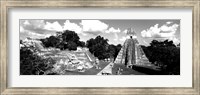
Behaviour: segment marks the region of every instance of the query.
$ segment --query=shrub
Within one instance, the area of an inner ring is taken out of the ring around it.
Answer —
[[[150,46],[147,47],[143,46],[142,47],[144,51],[150,62],[152,62],[152,63],[161,67],[163,74],[174,74],[179,75],[180,73],[180,48],[175,46],[173,43],[173,42],[165,40],[164,42],[160,42],[153,40]]]
[[[52,69],[54,64],[55,64],[55,61],[51,58],[43,58],[39,56],[33,52],[33,48],[27,47],[21,47],[20,52],[20,75],[34,75],[47,74],[47,70],[48,71]]]

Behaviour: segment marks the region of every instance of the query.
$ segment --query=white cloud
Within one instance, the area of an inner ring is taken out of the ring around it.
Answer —
[[[31,25],[28,20],[26,20],[22,23],[25,25]]]
[[[179,39],[175,37],[170,37],[172,38],[167,39],[173,41],[174,44],[177,45],[180,43],[180,39]]]
[[[38,28],[43,29],[45,25],[45,24],[44,20],[29,20],[30,25],[34,28]]]
[[[20,32],[24,32],[24,29],[21,25],[20,28]]]
[[[68,20],[66,20],[63,26],[59,24],[59,22],[58,21],[52,22],[46,22],[43,20],[20,20],[20,32],[25,32],[29,31],[36,34],[32,34],[36,36],[37,34],[47,34],[45,35],[51,34],[51,35],[57,31],[69,30],[74,31],[78,34],[82,34],[83,36],[87,36],[86,35],[91,33],[92,34],[96,34],[94,33],[98,34],[106,31],[104,30],[107,30],[108,26],[108,25],[98,20],[82,20],[80,24],[73,23]],[[37,35],[39,36],[41,36],[41,35]],[[30,32],[29,34],[31,35]],[[114,31],[113,29],[112,31]]]
[[[118,33],[122,31],[118,28],[119,29],[116,29],[114,28],[112,27],[110,28],[104,32],[107,33]]]
[[[158,24],[155,24],[155,25],[146,30],[143,30],[141,33],[142,37],[152,37],[156,35],[159,35],[160,31],[159,27],[158,29]]]
[[[32,29],[43,29],[45,25],[45,24],[44,20],[20,20],[20,26],[22,26],[25,30],[29,29],[27,30]]]
[[[108,26],[108,25],[103,22],[102,22],[99,20],[82,20],[80,24],[81,24],[83,31],[97,32],[100,32],[98,31],[103,32],[106,30],[107,30]]]
[[[122,32],[126,34],[128,30],[127,29]]]
[[[158,27],[158,24],[155,24],[155,25],[146,30],[144,30],[141,32],[141,36],[144,37],[160,38],[167,38],[175,36],[175,34],[179,26],[178,24],[174,24],[170,26],[164,25],[163,25],[160,27]]]
[[[172,23],[174,22],[169,21],[165,23],[167,24],[167,25]]]
[[[44,37],[46,38],[52,36],[52,34],[46,34]],[[54,34],[53,36],[55,36]]]
[[[166,25],[164,25],[159,28],[164,31],[169,31],[171,29]]]
[[[44,38],[46,35],[45,34],[41,34],[33,32],[28,30],[24,30],[24,32],[22,32],[30,37],[40,38]]]
[[[118,37],[117,33],[114,33],[115,38],[114,41],[118,41]]]
[[[78,34],[83,34],[82,29],[80,26],[75,23],[72,23],[68,20],[66,20],[63,27],[64,30],[69,30],[74,31]]]
[[[29,35],[36,36],[44,37],[45,35],[44,34],[40,34],[32,32],[27,32]]]
[[[180,26],[178,24],[174,24],[171,26],[164,25],[160,27],[160,30],[166,32],[176,32],[178,27]]]
[[[141,36],[144,37],[151,37],[151,32],[146,32],[148,31],[144,30],[141,32]]]
[[[69,20],[66,20],[63,26],[60,25],[57,21],[52,23],[46,22],[46,24],[44,28],[44,29],[56,31],[70,30],[76,32],[77,34],[81,34],[85,36],[87,35],[83,33],[82,30],[82,29],[78,24],[70,22]]]
[[[122,32],[121,31],[119,28],[109,27],[109,25],[99,20],[81,20],[81,22],[79,23],[74,23],[69,21],[71,20],[66,20],[63,25],[59,22],[58,21],[52,22],[47,22],[44,20],[20,20],[20,33],[24,32],[28,32],[23,34],[25,34],[29,36],[29,37],[34,36],[34,37],[38,36],[38,38],[44,37],[48,37],[56,33],[56,31],[60,31],[67,30],[75,31],[78,34],[83,36],[87,36],[88,34],[95,35],[95,36],[100,34],[103,33],[114,33],[114,41],[119,41],[118,33]],[[126,30],[125,30],[123,31],[128,31]]]
[[[54,31],[63,31],[63,29],[61,25],[56,21],[57,22],[49,23],[51,22],[46,22],[45,27],[44,25],[44,29]]]
[[[119,40],[124,42],[127,38],[128,37],[123,37],[120,39]]]
[[[165,24],[160,27],[158,27],[158,24],[155,25],[146,30],[144,30],[141,32],[141,36],[143,37],[152,38],[160,38],[164,40],[169,39],[167,40],[174,41],[172,42],[176,45],[180,43],[180,39],[176,38],[176,35],[175,34],[179,26],[178,24],[173,24],[172,23],[174,22],[166,22],[166,24]],[[171,26],[168,24],[172,24]],[[142,42],[146,43],[145,41]]]
[[[20,37],[23,36],[22,38],[26,37],[39,38],[44,38],[45,36],[45,35],[54,33],[56,32],[53,32],[49,31],[51,29],[53,28],[49,28],[46,26],[52,26],[53,26],[57,23],[55,23],[52,25],[51,24],[51,23],[46,24],[44,20],[20,20]],[[44,28],[48,28],[49,29],[49,30],[46,29]]]

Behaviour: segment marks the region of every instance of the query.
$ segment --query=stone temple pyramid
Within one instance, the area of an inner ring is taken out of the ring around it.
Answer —
[[[134,30],[130,28],[129,30],[128,28],[127,35],[127,39],[125,41],[114,62],[116,64],[124,64],[126,67],[130,67],[134,65],[146,65],[144,64],[149,63],[149,61],[146,56],[143,50],[139,44],[135,31],[132,31]]]

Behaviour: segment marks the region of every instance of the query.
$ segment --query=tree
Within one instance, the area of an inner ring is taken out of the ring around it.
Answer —
[[[84,47],[85,47],[85,42],[81,41],[78,40],[80,39],[77,33],[75,33],[75,31],[66,30],[62,33],[63,32],[57,32],[57,35],[55,36],[51,36],[47,38],[43,39],[41,39],[42,43],[46,46],[44,47],[51,47],[60,48],[62,50],[66,49],[73,50],[77,48],[77,46]],[[75,46],[76,47],[71,47],[71,46]]]
[[[173,41],[166,40],[164,41],[158,42],[160,41],[154,40],[150,43],[150,46],[157,47],[170,47],[168,46],[176,47],[176,45],[174,45]]]
[[[152,64],[157,63],[154,65],[157,65],[161,67],[163,73],[166,74],[180,74],[180,48],[175,46],[173,43],[173,41],[167,41],[169,40],[161,41],[153,40],[150,44],[150,46],[146,47],[145,46],[141,46],[143,49],[150,62],[154,63]]]
[[[70,40],[67,44],[67,48],[70,50],[77,50],[77,44],[75,42],[71,41]]]
[[[48,71],[52,71],[50,70],[52,69],[54,64],[56,63],[55,60],[54,60],[51,58],[43,58],[34,53],[34,48],[32,47],[21,47],[20,50],[20,74],[23,75],[36,75],[47,74]]]
[[[58,44],[57,48],[61,49],[59,50],[63,50],[67,49],[67,42],[62,41]]]
[[[106,53],[108,45],[108,39],[104,39],[104,37],[98,36],[94,39],[92,38],[87,41],[86,45],[89,49],[90,52],[94,54],[94,56],[98,57],[99,59],[103,59],[107,58],[107,53]]]
[[[60,42],[59,39],[54,36],[51,36],[47,39],[50,41],[48,41],[51,47],[57,47],[57,46],[59,43]]]
[[[73,31],[67,30],[65,30],[62,34],[62,38],[64,42],[69,42],[70,41],[76,43],[76,44],[79,43],[79,39],[80,39],[78,35],[78,34]]]
[[[116,46],[112,44],[113,45],[109,45],[107,51],[109,59],[110,58],[114,58],[115,56],[116,51],[117,53],[116,48]]]
[[[86,47],[90,48],[96,44],[95,39],[91,38],[92,39],[87,40],[86,45]],[[90,52],[92,52],[94,51],[90,49]]]
[[[84,41],[79,41],[77,45],[77,46],[84,47],[86,46]]]
[[[60,42],[60,41],[57,37],[53,36],[49,36],[51,37],[45,39],[41,39],[42,43],[46,46],[44,47],[58,47],[58,46]]]

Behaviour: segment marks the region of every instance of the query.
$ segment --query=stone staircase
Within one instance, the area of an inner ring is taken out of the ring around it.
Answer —
[[[135,53],[136,59],[136,65],[145,65],[150,63],[143,50],[140,45],[136,45]],[[123,54],[124,53],[125,45],[126,45],[125,43],[119,52],[114,62],[116,64],[124,64],[125,62],[125,58],[123,58],[127,55]],[[126,41],[125,42],[126,44]]]
[[[121,64],[122,63],[122,59],[123,51],[124,50],[123,47],[122,47],[117,56],[114,62],[116,64]]]
[[[78,57],[76,58],[82,61],[89,61],[89,60],[84,52],[77,52],[74,54]]]

